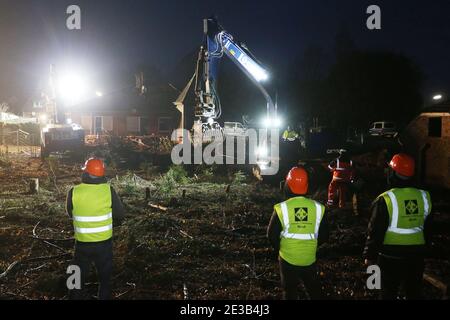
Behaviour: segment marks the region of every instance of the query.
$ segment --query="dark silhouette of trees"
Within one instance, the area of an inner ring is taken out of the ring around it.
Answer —
[[[343,129],[348,127],[365,128],[373,121],[386,120],[396,121],[399,125],[406,124],[418,111],[422,105],[421,88],[423,77],[421,70],[407,57],[399,53],[363,50],[356,49],[348,34],[343,30],[336,36],[335,57],[328,60],[324,51],[316,46],[308,46],[302,54],[289,69],[293,71],[289,77],[289,114],[291,118],[300,119],[312,124],[312,118],[319,118],[320,124]]]
[[[288,112],[291,124],[294,124],[294,119],[300,120],[307,123],[311,122],[311,118],[319,116],[318,111],[323,104],[323,98],[324,82],[326,74],[326,53],[320,46],[314,45],[308,45],[302,55],[301,55],[294,61],[294,65],[290,67],[287,76],[287,80],[285,84],[288,88],[287,92],[288,98]]]
[[[325,83],[324,93],[327,98],[323,107],[329,112],[328,117],[343,126],[363,124],[368,125],[371,121],[382,120],[393,120],[401,124],[407,122],[415,115],[422,105],[422,100],[420,92],[423,77],[421,71],[405,55],[387,52],[355,51],[341,56],[331,68]]]

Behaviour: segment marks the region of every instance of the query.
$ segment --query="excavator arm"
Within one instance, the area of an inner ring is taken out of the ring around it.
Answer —
[[[193,144],[207,142],[215,139],[219,136],[223,136],[223,130],[216,120],[220,117],[222,110],[216,86],[220,59],[225,55],[238,66],[241,71],[253,82],[265,98],[267,106],[267,114],[263,127],[263,134],[259,136],[255,153],[258,175],[274,175],[278,169],[279,158],[277,144],[279,138],[277,129],[280,124],[277,114],[277,107],[264,85],[269,78],[269,73],[256,59],[244,45],[240,44],[227,32],[221,27],[215,18],[204,19],[204,42],[199,52],[196,70],[194,77],[195,81],[195,115],[197,119],[194,123],[194,133],[199,132],[193,136],[202,138]]]
[[[270,119],[276,117],[277,108],[267,90],[263,84],[269,77],[268,73],[262,65],[242,46],[237,43],[230,34],[225,31],[214,18],[204,19],[204,44],[201,48],[199,54],[196,71],[196,83],[195,87],[196,99],[195,115],[197,119],[198,124],[202,124],[203,128],[207,128],[218,124],[214,121],[220,117],[222,111],[219,98],[217,94],[216,83],[218,71],[218,63],[225,53],[256,86],[266,99],[267,105],[267,118]]]

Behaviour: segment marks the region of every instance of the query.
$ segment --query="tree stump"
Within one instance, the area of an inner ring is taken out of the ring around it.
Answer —
[[[353,212],[355,216],[359,216],[358,203],[358,197],[356,193],[354,193],[352,199]]]
[[[31,180],[30,178],[29,189],[29,193],[32,194],[37,194],[39,191],[39,179],[37,178],[32,178]]]

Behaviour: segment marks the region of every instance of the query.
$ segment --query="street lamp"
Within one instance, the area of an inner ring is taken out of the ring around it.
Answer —
[[[443,98],[442,94],[437,94],[435,95],[431,98],[435,101],[439,101]]]

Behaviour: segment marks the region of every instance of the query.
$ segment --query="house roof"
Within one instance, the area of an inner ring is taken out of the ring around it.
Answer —
[[[138,95],[131,90],[120,90],[113,92],[104,94],[104,96],[100,97],[96,97],[92,99],[85,101],[77,105],[70,107],[73,111],[90,111],[99,112],[122,111],[129,111],[133,110],[140,111],[144,110],[148,108],[148,103],[144,97]]]
[[[438,103],[428,106],[421,110],[421,113],[427,112],[430,113],[441,113],[450,112],[450,100],[445,100]]]
[[[105,93],[102,97],[98,98],[96,97],[88,101],[86,101],[70,108],[72,112],[91,112],[98,113],[121,112],[142,114],[167,113],[174,112],[176,109],[171,102],[172,101],[165,98],[164,92],[159,92],[162,90],[156,90],[148,92],[148,98],[139,95],[134,91],[128,88],[109,93]]]

